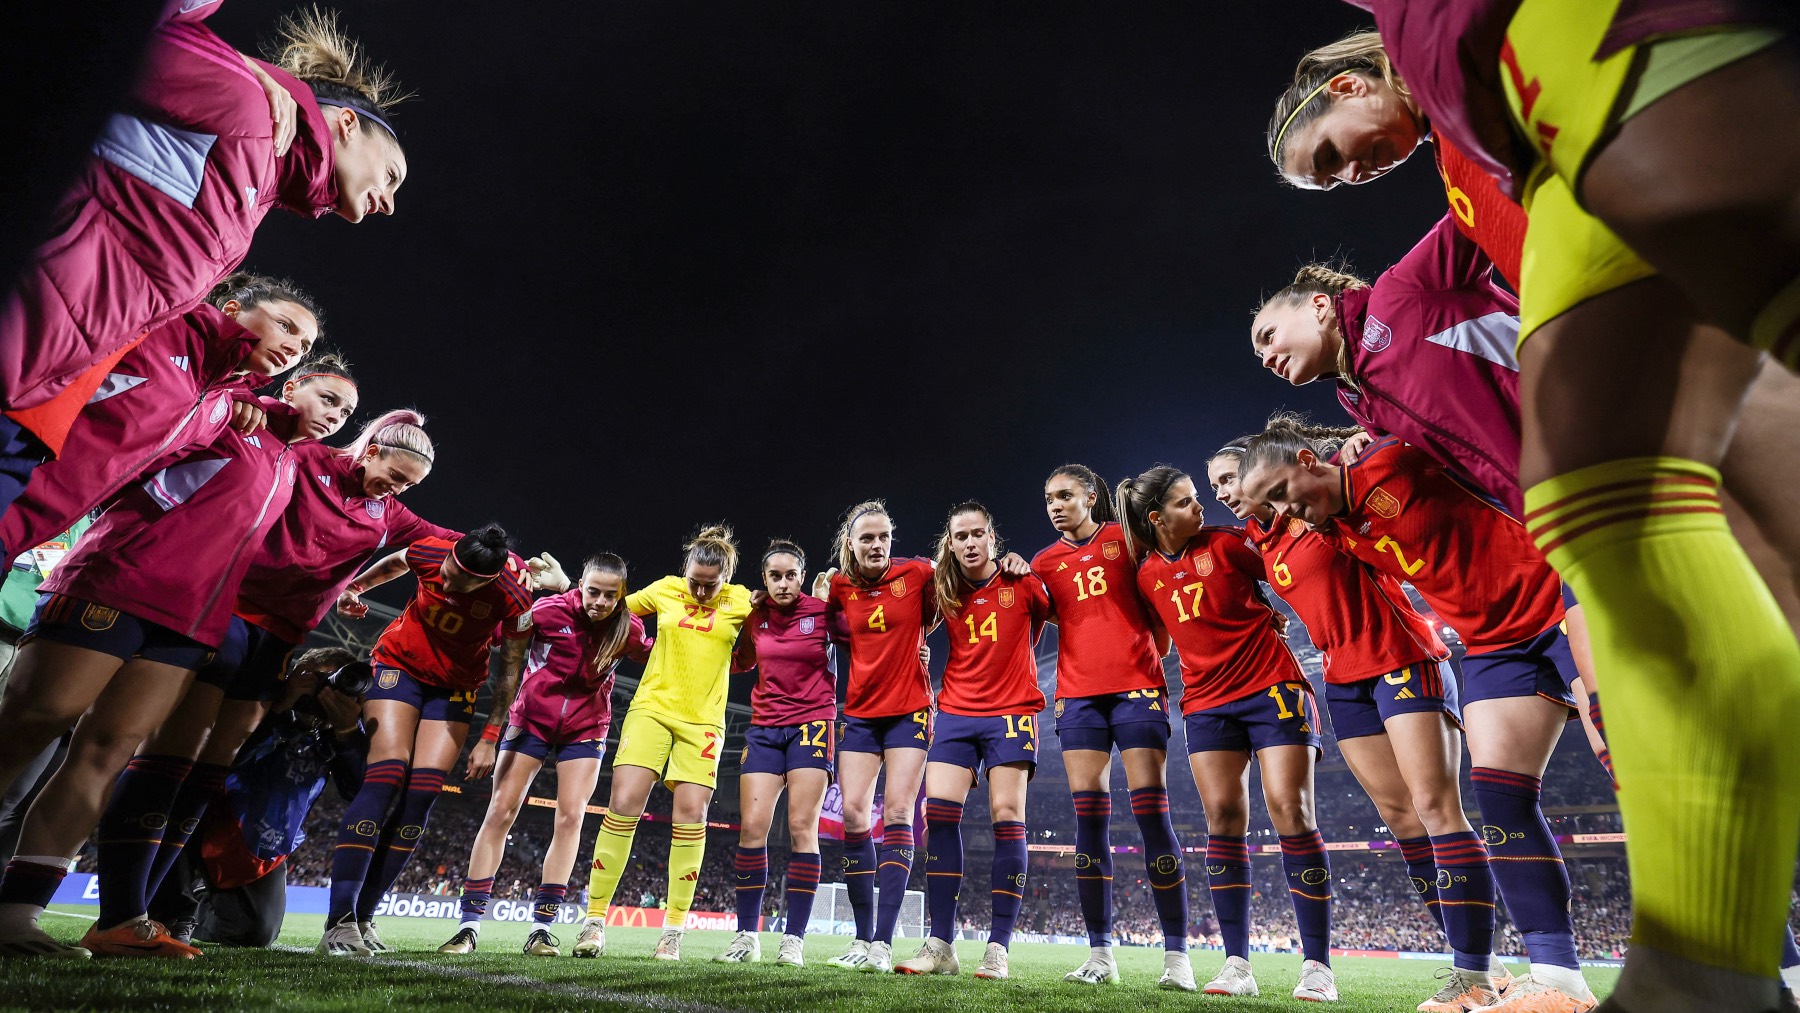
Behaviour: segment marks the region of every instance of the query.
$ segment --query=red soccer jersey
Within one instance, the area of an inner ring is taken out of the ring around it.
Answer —
[[[489,677],[489,648],[500,631],[509,639],[528,640],[531,630],[520,631],[517,618],[531,610],[532,600],[526,581],[526,567],[516,555],[510,556],[505,570],[494,580],[469,594],[446,594],[440,568],[455,543],[449,539],[430,537],[412,543],[404,558],[419,582],[415,594],[400,615],[383,631],[372,656],[375,663],[401,669],[425,684],[463,691],[475,690]]]
[[[1393,672],[1428,659],[1441,660],[1450,653],[1435,631],[1435,625],[1416,612],[1398,581],[1347,555],[1299,520],[1290,520],[1270,533],[1252,518],[1248,529],[1263,557],[1272,588],[1294,609],[1314,644],[1323,654],[1323,680],[1329,684],[1346,684]]]
[[[1523,208],[1502,193],[1493,177],[1459,151],[1444,136],[1436,135],[1434,141],[1437,167],[1459,229],[1482,250],[1514,291],[1518,292],[1523,243],[1527,229],[1527,216]]]
[[[892,559],[886,573],[877,581],[867,586],[853,582],[841,571],[832,578],[829,594],[830,608],[844,612],[849,636],[851,661],[844,710],[847,717],[882,718],[915,712],[931,707],[930,675],[919,655],[926,633],[937,618],[931,561],[922,558]]]
[[[968,716],[993,716],[1009,714],[1038,714],[1046,704],[1038,683],[1034,647],[1050,611],[1050,599],[1044,584],[1037,576],[1010,577],[997,571],[979,585],[963,581],[959,590],[961,607],[944,610],[950,650],[938,699],[939,708],[946,713]]]
[[[1162,687],[1165,682],[1144,603],[1135,592],[1137,566],[1125,550],[1122,531],[1117,522],[1107,522],[1079,543],[1064,537],[1038,553],[1032,563],[1033,572],[1043,581],[1052,602],[1058,631],[1057,699],[1095,696]]]
[[[1257,583],[1266,579],[1262,557],[1247,543],[1244,528],[1207,526],[1173,557],[1152,549],[1138,569],[1137,585],[1141,594],[1168,631],[1180,657],[1184,688],[1181,704],[1184,715],[1240,699],[1282,682],[1302,682],[1306,679],[1275,626],[1275,614]]]
[[[1527,640],[1562,621],[1561,581],[1534,546],[1523,525],[1449,476],[1443,465],[1419,449],[1390,438],[1375,442],[1342,471],[1346,511],[1320,532],[1345,551],[1398,580],[1410,583],[1461,637],[1469,654],[1480,654]]]

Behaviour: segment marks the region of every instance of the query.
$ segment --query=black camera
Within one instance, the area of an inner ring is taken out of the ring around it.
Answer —
[[[371,665],[365,661],[355,661],[321,677],[321,684],[347,697],[362,697],[373,687],[374,679]]]

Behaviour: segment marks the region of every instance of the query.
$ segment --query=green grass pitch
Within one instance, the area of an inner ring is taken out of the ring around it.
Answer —
[[[1130,946],[1117,949],[1123,981],[1113,988],[1088,989],[1059,980],[1086,956],[1081,947],[1020,943],[1013,948],[1010,981],[986,983],[971,978],[982,944],[958,943],[966,973],[957,979],[849,973],[824,964],[844,947],[843,938],[809,937],[806,969],[778,967],[772,963],[779,936],[764,933],[764,963],[755,966],[713,964],[731,936],[726,932],[690,931],[680,964],[651,960],[658,929],[609,929],[607,954],[597,960],[527,957],[519,953],[528,925],[486,923],[478,954],[461,958],[433,952],[456,928],[451,920],[391,919],[380,923],[384,938],[400,952],[370,959],[325,958],[309,952],[321,933],[322,916],[290,916],[275,951],[210,948],[204,957],[186,962],[140,960],[10,961],[0,965],[0,1006],[6,1009],[169,1010],[272,1009],[318,1011],[418,1010],[441,1011],[659,1010],[671,1013],[718,1013],[729,1009],[767,1013],[918,1013],[937,1010],[989,1013],[1086,1009],[1097,1013],[1208,1009],[1250,1011],[1313,1009],[1290,998],[1299,958],[1260,954],[1252,957],[1263,995],[1255,999],[1232,999],[1158,991],[1161,951]],[[1435,988],[1431,961],[1340,957],[1335,963],[1345,1013],[1410,1010]],[[76,941],[97,909],[60,906],[43,921],[57,937]],[[1204,950],[1194,955],[1195,973],[1202,982],[1220,966],[1222,955]],[[1587,977],[1600,995],[1609,990],[1617,971],[1590,968]],[[558,930],[566,954],[574,942],[573,926]],[[918,941],[902,940],[896,949],[909,956]]]

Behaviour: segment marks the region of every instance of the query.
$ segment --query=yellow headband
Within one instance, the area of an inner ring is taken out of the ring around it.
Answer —
[[[1286,133],[1299,113],[1303,109],[1318,95],[1326,89],[1338,74],[1333,74],[1308,93],[1306,97],[1297,104],[1287,117],[1277,135],[1274,150],[1278,157],[1282,150],[1282,143]]]

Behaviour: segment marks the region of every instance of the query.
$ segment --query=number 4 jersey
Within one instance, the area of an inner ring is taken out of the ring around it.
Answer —
[[[1266,579],[1262,556],[1248,544],[1242,527],[1203,527],[1179,553],[1171,556],[1152,549],[1138,568],[1137,587],[1168,632],[1179,654],[1184,687],[1181,706],[1184,715],[1206,710],[1286,682],[1305,682],[1304,675],[1275,626],[1275,613],[1258,585]]]
[[[1079,542],[1063,538],[1036,554],[1031,569],[1045,584],[1053,604],[1058,633],[1057,699],[1082,698],[1163,687],[1165,683],[1161,661],[1156,654],[1148,613],[1136,590],[1137,565],[1125,549],[1122,530],[1116,521],[1100,525],[1092,535]]]
[[[489,675],[489,647],[499,630],[509,639],[527,639],[531,633],[518,630],[517,619],[532,608],[523,562],[512,554],[499,577],[470,593],[447,594],[440,568],[455,541],[431,536],[413,543],[404,556],[419,585],[403,612],[383,631],[373,654],[374,663],[401,669],[424,684],[466,691],[476,689]]]
[[[850,644],[850,668],[843,711],[848,717],[873,719],[917,712],[931,707],[929,672],[919,653],[926,634],[938,618],[933,589],[933,566],[925,558],[896,558],[877,582],[860,583],[841,572],[833,575],[827,600],[831,610],[843,613]]]

